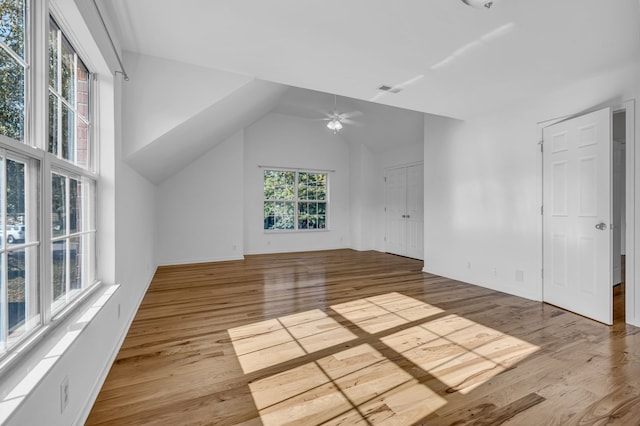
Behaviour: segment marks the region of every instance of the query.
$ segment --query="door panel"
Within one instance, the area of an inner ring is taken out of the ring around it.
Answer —
[[[406,173],[405,169],[393,169],[388,171],[386,179],[385,191],[386,201],[386,243],[385,250],[390,253],[402,255],[406,255],[406,244],[407,224],[405,219],[406,201]]]
[[[611,109],[605,109],[559,123],[544,129],[545,148],[543,155],[544,195],[543,238],[544,260],[543,289],[544,301],[608,324],[612,324],[612,251],[611,212],[612,208],[611,143]]]

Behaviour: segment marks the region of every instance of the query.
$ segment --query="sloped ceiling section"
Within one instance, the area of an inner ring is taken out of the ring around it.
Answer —
[[[410,0],[399,2],[384,0],[327,0],[320,2],[293,0],[180,0],[101,0],[114,9],[124,50],[256,77],[265,80],[423,112],[467,119],[516,104],[580,80],[633,63],[640,57],[639,4],[637,0],[500,0],[489,10],[471,8],[458,0]],[[399,94],[380,95],[376,90],[382,84],[404,88]]]
[[[158,184],[181,170],[202,155],[240,130],[251,124],[273,109],[287,89],[286,86],[258,80],[252,80],[203,110],[189,118],[128,156],[126,160],[133,168],[152,182]]]
[[[253,78],[238,74],[215,70],[150,56],[125,53],[124,60],[131,79],[123,84],[123,118],[124,156],[128,157],[211,106],[225,98],[252,81]]]

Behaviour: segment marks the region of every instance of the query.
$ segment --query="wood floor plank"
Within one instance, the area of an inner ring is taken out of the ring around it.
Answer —
[[[312,424],[555,425],[639,424],[640,410],[640,329],[623,324],[618,314],[615,326],[607,327],[558,308],[422,272],[422,262],[382,253],[339,250],[315,252],[248,256],[242,261],[159,267],[89,417],[87,425],[231,425]],[[617,287],[616,295],[624,295],[623,287]]]

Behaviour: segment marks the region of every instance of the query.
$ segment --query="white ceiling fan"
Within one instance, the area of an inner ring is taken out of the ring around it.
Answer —
[[[327,127],[335,134],[339,132],[343,128],[345,124],[349,125],[353,125],[360,126],[360,123],[350,120],[355,117],[361,116],[364,114],[359,111],[354,111],[343,113],[339,112],[337,105],[337,95],[334,95],[334,107],[332,111],[325,113],[326,117],[318,120],[327,121]]]
[[[494,1],[480,0],[462,0],[464,3],[472,7],[479,8],[484,8],[489,9],[494,5]]]

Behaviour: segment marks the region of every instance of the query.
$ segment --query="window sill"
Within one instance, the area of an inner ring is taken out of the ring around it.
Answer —
[[[118,290],[119,285],[108,285],[98,283],[56,316],[49,324],[38,331],[10,353],[0,364],[0,376],[2,384],[0,391],[0,424],[7,422],[15,411],[55,365],[85,328]]]
[[[297,234],[320,233],[328,232],[332,231],[328,228],[324,228],[326,229],[313,229],[291,230],[264,230],[264,234],[270,234],[268,235],[279,234]]]

